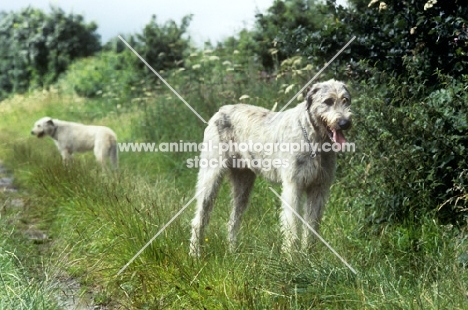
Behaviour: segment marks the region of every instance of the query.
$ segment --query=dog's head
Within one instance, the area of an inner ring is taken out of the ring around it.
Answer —
[[[351,101],[351,96],[344,83],[332,79],[325,82],[314,84],[308,93],[306,99],[306,109],[312,120],[323,134],[327,134],[331,141],[335,143],[342,144],[346,142],[344,135],[342,131],[350,128],[352,124],[350,107]]]
[[[44,135],[49,135],[55,130],[56,126],[53,121],[52,118],[48,117],[44,117],[35,122],[34,126],[31,131],[31,134],[36,136],[41,139]]]

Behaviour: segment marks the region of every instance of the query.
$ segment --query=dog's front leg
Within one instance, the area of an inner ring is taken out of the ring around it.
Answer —
[[[328,195],[328,190],[329,186],[325,186],[315,185],[308,189],[306,195],[306,200],[304,208],[304,220],[319,234],[320,224],[323,214],[325,207],[326,200]],[[314,242],[314,235],[312,231],[305,226],[303,230],[302,247],[305,251],[306,250],[310,249]]]
[[[283,247],[283,251],[286,253],[290,253],[298,239],[298,234],[297,219],[291,208],[299,214],[300,209],[301,197],[301,192],[297,185],[293,182],[283,182],[282,194],[281,195],[283,203],[282,204],[281,219],[283,238],[284,236]]]
[[[228,238],[230,250],[232,252],[236,251],[237,243],[237,236],[239,229],[241,218],[243,213],[247,207],[250,194],[254,185],[255,180],[256,176],[254,172],[246,169],[231,169],[229,174],[232,187],[233,208],[230,217],[228,224]]]
[[[56,142],[56,144],[58,148],[62,158],[62,161],[64,165],[68,165],[71,162],[72,158],[72,152],[66,147]]]

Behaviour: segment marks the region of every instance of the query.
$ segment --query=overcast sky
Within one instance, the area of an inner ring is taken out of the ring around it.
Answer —
[[[62,8],[65,12],[84,15],[86,22],[95,21],[98,25],[98,31],[104,44],[109,39],[120,34],[132,34],[141,31],[154,13],[157,17],[157,23],[163,23],[170,19],[175,20],[179,25],[183,16],[190,14],[194,15],[189,28],[189,33],[194,42],[201,46],[204,41],[210,40],[214,43],[235,34],[243,28],[252,26],[256,12],[265,10],[272,5],[274,0],[2,0],[0,11],[16,11],[29,5],[38,8],[48,10],[51,4]],[[346,0],[338,0],[339,4]]]
[[[2,0],[0,11],[16,11],[29,5],[40,9],[48,10],[51,4],[62,8],[65,12],[84,15],[86,22],[95,21],[98,25],[98,31],[104,44],[110,38],[120,34],[127,34],[139,32],[149,22],[152,15],[156,14],[158,23],[163,23],[170,19],[175,20],[179,25],[183,16],[190,14],[194,15],[189,28],[189,33],[191,37],[198,45],[209,39],[216,42],[234,34],[246,26],[252,26],[257,10],[264,11],[273,4],[273,0],[138,0]]]

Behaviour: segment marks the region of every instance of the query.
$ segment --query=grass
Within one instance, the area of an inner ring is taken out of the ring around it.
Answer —
[[[55,297],[55,290],[54,283],[48,280],[53,270],[47,266],[42,266],[43,261],[37,246],[32,243],[24,234],[24,230],[20,228],[28,225],[23,221],[22,212],[19,207],[25,203],[17,193],[8,191],[3,192],[3,188],[0,188],[2,192],[0,196],[0,292],[0,309],[58,309]],[[0,178],[10,176],[0,172]]]
[[[25,260],[16,256],[15,252],[21,252],[30,251],[24,249],[20,250],[14,245],[9,242],[12,239],[18,240],[18,236],[14,237],[11,232],[7,232],[3,226],[1,230],[3,240],[0,244],[0,290],[3,292],[0,295],[0,309],[57,309],[56,301],[54,298],[54,292],[52,284],[45,280],[48,274],[42,274],[43,277],[31,278],[27,269],[23,264]]]
[[[91,155],[79,156],[72,166],[64,167],[52,142],[27,136],[34,121],[46,114],[63,119],[72,118],[107,125],[115,129],[120,141],[200,141],[203,128],[188,109],[173,108],[180,103],[161,95],[137,108],[128,107],[122,110],[99,100],[85,100],[64,94],[46,93],[13,98],[0,104],[4,119],[0,125],[1,157],[15,173],[17,184],[26,190],[28,199],[36,206],[27,216],[35,219],[53,241],[44,256],[46,263],[58,267],[79,280],[93,294],[95,303],[123,309],[296,309],[324,308],[371,309],[393,308],[414,309],[462,309],[466,307],[468,273],[458,257],[468,250],[463,231],[454,227],[438,225],[431,218],[421,219],[422,225],[374,225],[369,220],[371,210],[365,188],[372,180],[366,178],[366,166],[361,163],[363,154],[340,156],[337,180],[333,186],[320,234],[359,272],[355,276],[323,244],[317,244],[313,253],[293,252],[290,258],[280,252],[279,201],[269,189],[270,184],[261,180],[256,183],[250,206],[242,221],[238,252],[229,254],[226,242],[226,225],[229,215],[229,188],[224,183],[207,231],[203,257],[197,260],[188,256],[189,229],[193,206],[183,213],[121,274],[116,274],[166,222],[193,197],[197,170],[184,168],[185,159],[195,154],[139,153],[120,153],[121,169],[117,175],[102,174]],[[256,87],[251,92],[252,98],[261,92],[275,98],[276,90]],[[49,296],[39,285],[29,285],[36,296]],[[216,99],[207,97],[208,103],[206,113],[216,108]],[[188,95],[189,102],[199,106],[204,101]],[[6,259],[13,263],[15,256],[6,254]],[[23,291],[21,287],[12,290]]]

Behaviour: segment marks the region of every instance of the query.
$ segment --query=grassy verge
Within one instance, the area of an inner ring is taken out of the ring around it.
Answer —
[[[0,160],[0,177],[3,181],[0,186],[0,292],[0,309],[57,309],[56,291],[53,283],[48,280],[51,272],[48,266],[41,265],[43,262],[37,245],[25,234],[26,230],[21,228],[28,224],[23,221],[25,218],[24,213],[25,201],[20,193],[17,193],[6,180],[11,177],[3,168]],[[28,231],[33,234],[33,229]]]
[[[1,225],[0,230],[2,237],[0,244],[0,290],[3,292],[0,295],[0,309],[57,309],[54,289],[51,282],[46,281],[47,274],[43,273],[39,275],[33,273],[27,268],[31,261],[27,261],[24,257],[18,257],[17,253],[25,254],[34,252],[30,249],[20,249],[14,244],[10,243],[11,239],[17,242],[20,238],[14,236],[4,225]]]
[[[41,228],[46,229],[53,242],[44,257],[47,264],[56,265],[77,278],[92,293],[95,303],[116,308],[149,309],[233,309],[387,308],[460,309],[466,307],[466,286],[468,274],[458,257],[466,252],[466,243],[461,232],[451,226],[441,226],[426,218],[423,226],[369,225],[366,204],[369,199],[348,194],[343,188],[365,185],[366,180],[358,177],[366,169],[360,165],[359,156],[342,156],[340,170],[349,167],[355,177],[354,184],[347,184],[340,177],[344,172],[340,171],[332,190],[321,234],[359,273],[355,276],[323,244],[317,244],[314,254],[294,252],[291,259],[280,253],[279,200],[269,191],[267,182],[259,181],[241,226],[239,251],[233,254],[227,251],[226,230],[230,202],[228,186],[223,186],[207,233],[203,258],[195,260],[188,256],[189,223],[193,213],[191,207],[178,218],[121,274],[116,274],[194,194],[196,171],[183,167],[184,155],[140,153],[121,153],[121,171],[116,175],[103,174],[95,164],[92,156],[79,156],[72,166],[63,167],[53,142],[26,136],[34,121],[46,114],[65,119],[90,110],[88,102],[57,94],[50,94],[38,99],[33,96],[10,103],[14,108],[8,109],[8,103],[3,103],[4,121],[0,126],[2,149],[0,156],[15,173],[18,183],[27,190]],[[106,117],[92,116],[94,123],[102,123],[115,128],[121,142],[135,140],[135,110],[122,113],[105,113]],[[164,125],[156,138],[170,137],[169,122],[156,112],[155,116]]]

